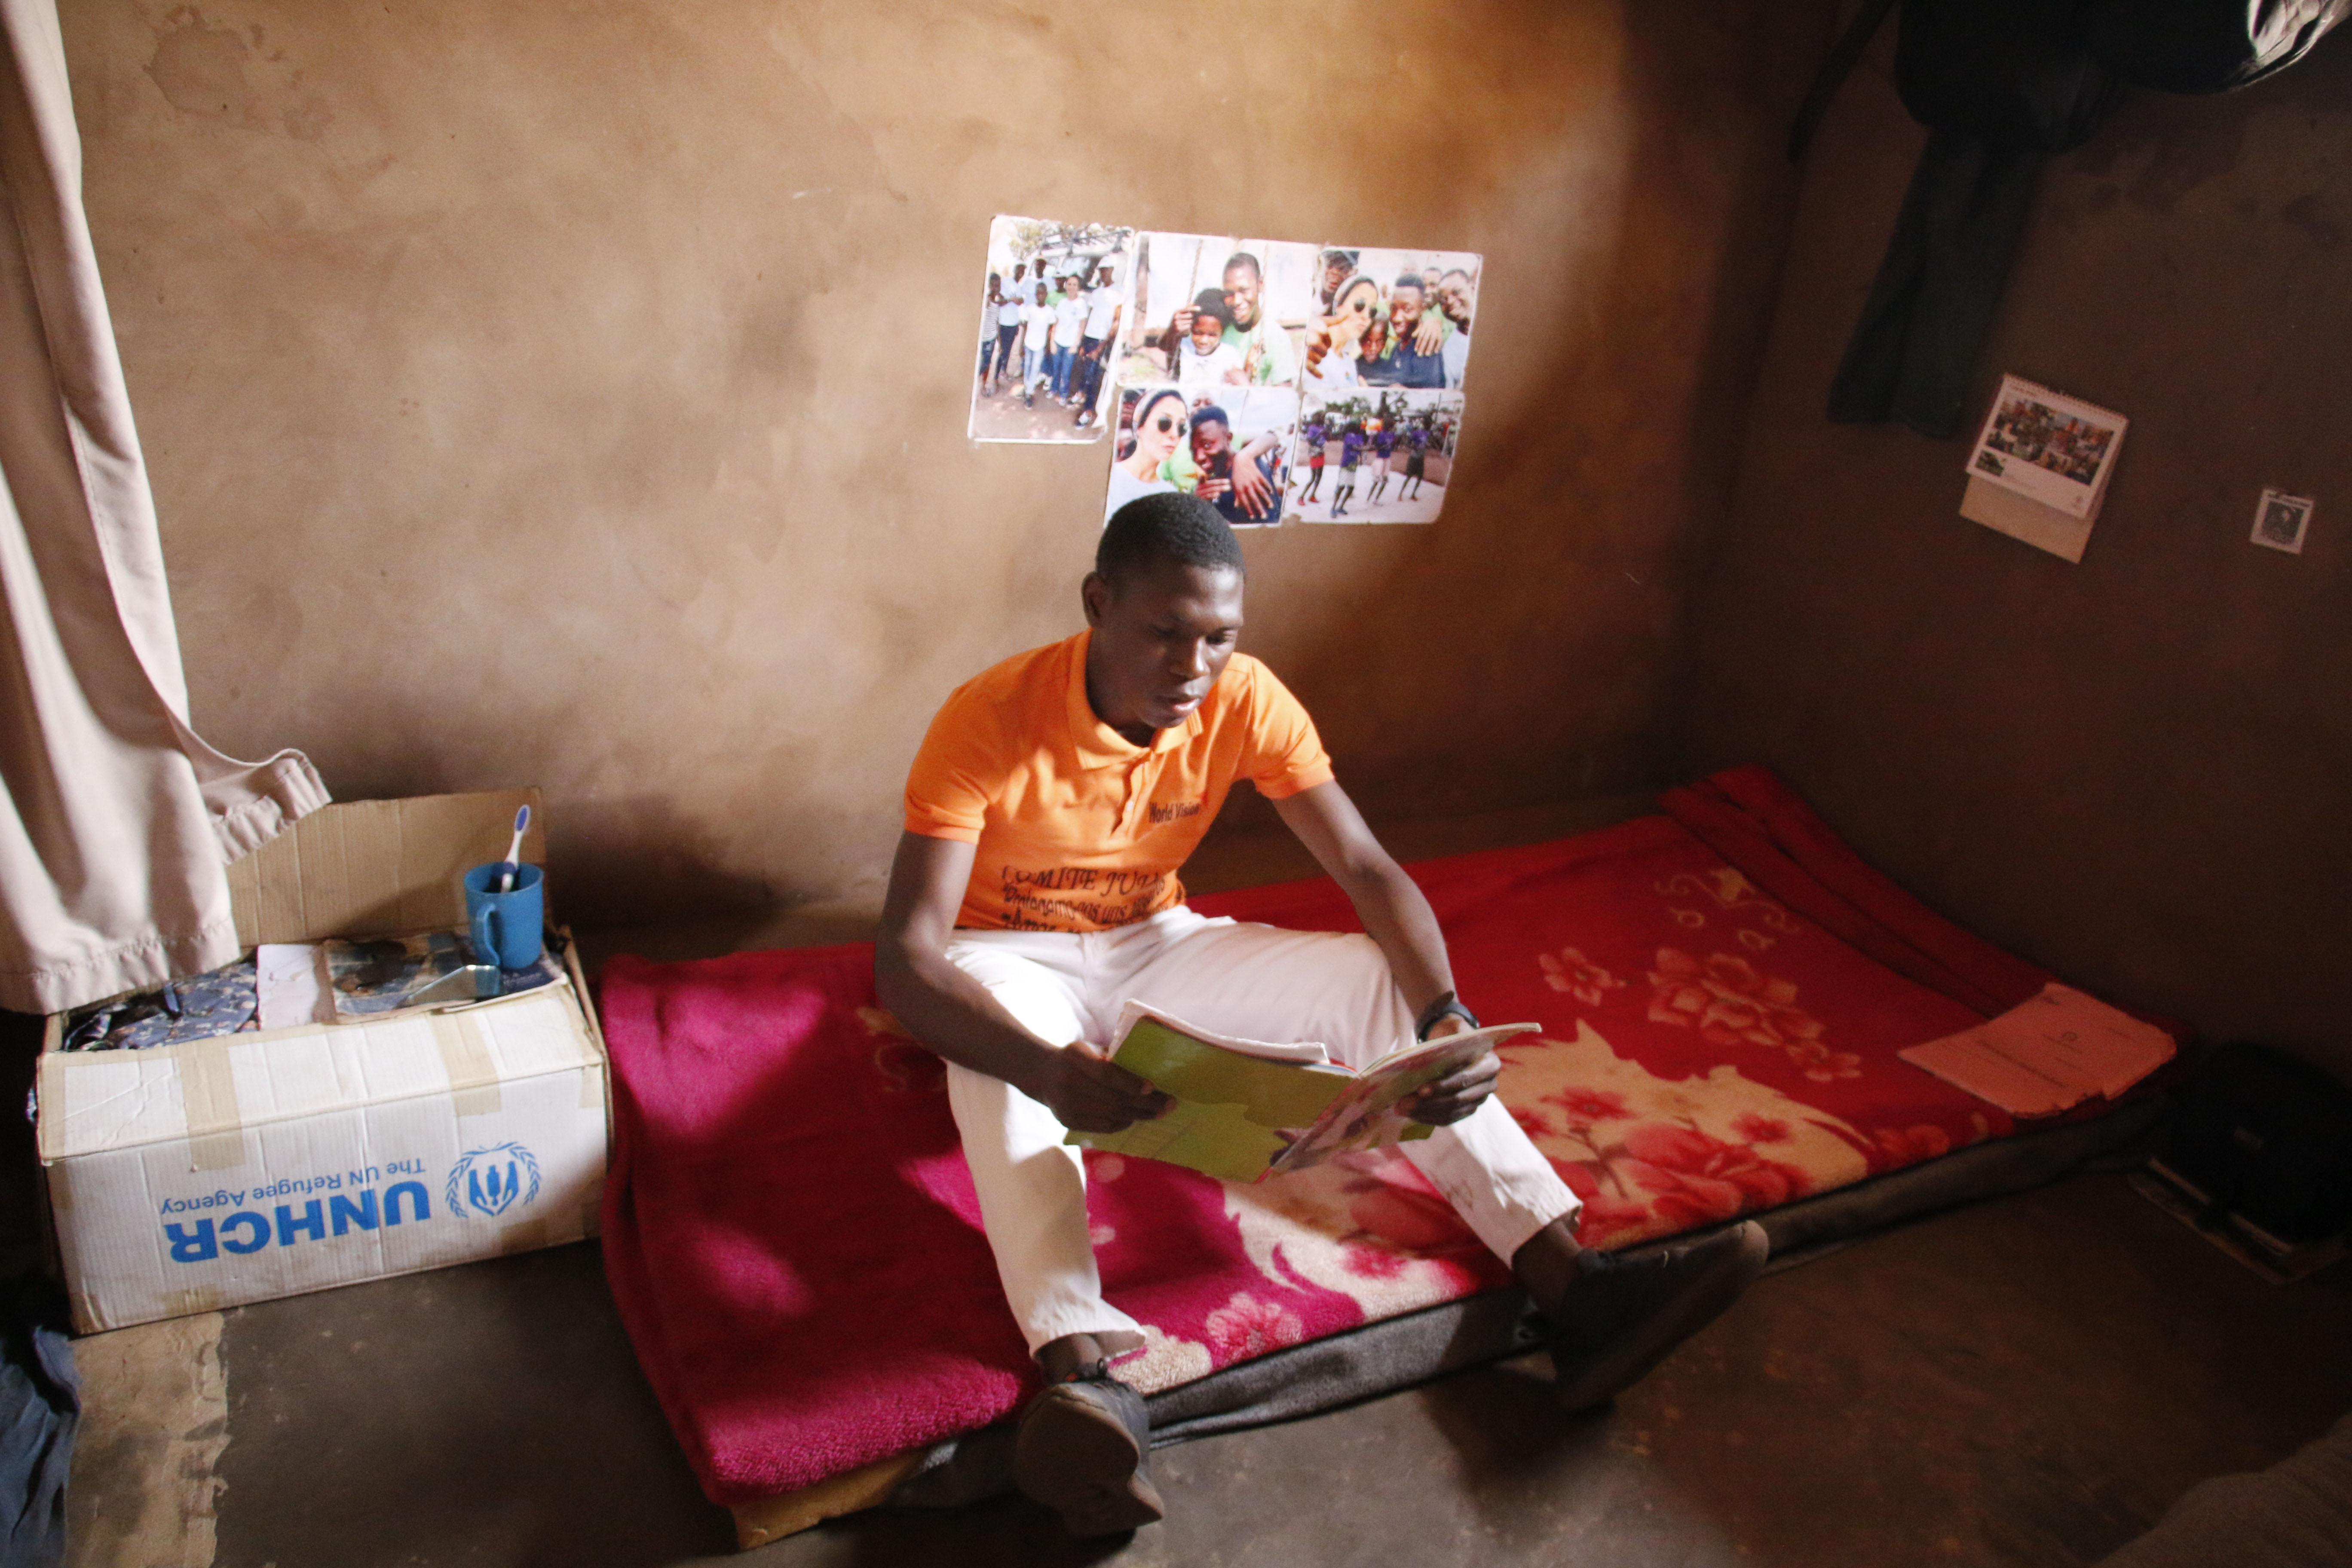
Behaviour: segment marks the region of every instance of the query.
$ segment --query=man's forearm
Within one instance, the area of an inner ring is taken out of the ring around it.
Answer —
[[[1377,942],[1403,996],[1417,1016],[1441,994],[1454,989],[1443,934],[1426,898],[1406,872],[1392,862],[1365,873],[1346,889],[1366,931]]]
[[[939,952],[922,951],[905,942],[885,942],[877,947],[876,975],[878,1000],[924,1046],[949,1061],[1027,1089],[1041,1066],[1058,1047],[1024,1029],[983,986]]]

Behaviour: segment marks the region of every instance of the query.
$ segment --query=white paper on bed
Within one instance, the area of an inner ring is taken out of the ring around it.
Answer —
[[[2166,1032],[2069,987],[2052,983],[2031,1000],[1973,1028],[1898,1052],[1903,1059],[2019,1117],[2057,1114],[2094,1097],[2114,1098],[2149,1075],[2175,1055],[2175,1043]]]

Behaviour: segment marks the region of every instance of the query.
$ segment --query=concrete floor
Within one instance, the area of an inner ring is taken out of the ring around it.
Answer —
[[[1541,1362],[1510,1363],[1285,1426],[1207,1439],[1155,1457],[1171,1520],[1123,1542],[1074,1544],[1045,1512],[1013,1497],[953,1512],[879,1511],[833,1522],[737,1559],[729,1516],[703,1501],[635,1366],[603,1284],[595,1246],[578,1246],[97,1336],[78,1344],[89,1409],[77,1458],[71,1561],[81,1568],[623,1568],[732,1560],[782,1568],[860,1564],[1359,1564],[1371,1560],[1487,1564],[2042,1564],[2088,1563],[2143,1529],[2197,1479],[2274,1462],[2352,1407],[2352,1268],[2281,1289],[2257,1280],[2102,1173],[1922,1222],[1770,1278],[1612,1410],[1571,1420],[1550,1408]],[[638,933],[601,942],[668,956],[770,942],[855,939],[871,914],[835,910],[692,932]],[[1507,821],[1391,833],[1399,853],[1414,857],[1593,825],[1538,812]],[[1203,855],[1197,888],[1301,873],[1280,846],[1235,840]],[[0,1181],[0,1250],[23,1242],[23,1148],[10,1142]]]
[[[2059,1565],[2089,1563],[2144,1528],[2196,1479],[2281,1458],[2352,1405],[2352,1268],[2282,1289],[2263,1284],[2142,1203],[2114,1173],[2095,1173],[1883,1235],[1766,1281],[1611,1411],[1570,1420],[1551,1409],[1540,1362],[1510,1363],[1293,1425],[1203,1440],[1156,1457],[1171,1521],[1110,1546],[1066,1542],[1050,1516],[1015,1498],[946,1513],[881,1511],[833,1522],[743,1558],[777,1568],[865,1564],[1358,1564],[1377,1559],[1465,1564],[1879,1565],[1894,1563]],[[77,1465],[75,1563],[159,1568],[646,1567],[730,1558],[728,1517],[702,1501],[634,1366],[588,1245],[101,1335],[80,1344],[93,1415]]]

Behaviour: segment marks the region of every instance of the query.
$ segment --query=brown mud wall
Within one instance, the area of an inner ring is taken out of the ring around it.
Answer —
[[[1251,540],[1250,646],[1317,711],[1347,782],[1376,816],[1461,813],[1633,790],[1664,782],[1678,611],[1697,523],[1723,509],[1797,184],[1776,146],[1828,24],[1821,4],[1545,0],[1106,10],[1091,4],[669,4],[65,0],[64,18],[87,158],[87,200],[155,484],[199,729],[242,755],[301,745],[343,798],[535,784],[548,792],[553,889],[572,919],[625,921],[719,906],[870,897],[890,854],[904,768],[931,711],[953,685],[996,658],[1073,631],[1108,461],[1104,448],[974,447],[963,435],[986,227],[993,212],[1485,253],[1485,281],[1457,486],[1435,528],[1290,530]]]

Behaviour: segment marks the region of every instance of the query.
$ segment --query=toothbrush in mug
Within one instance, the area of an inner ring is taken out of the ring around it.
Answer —
[[[502,872],[499,889],[501,894],[511,893],[520,866],[520,854],[523,837],[530,817],[530,807],[526,804],[519,807],[514,821],[513,833],[509,847],[504,858],[508,868]]]

